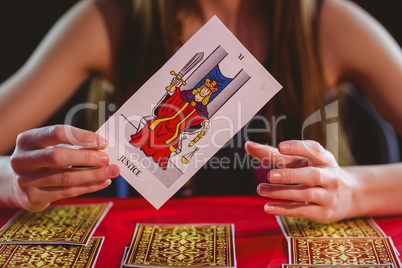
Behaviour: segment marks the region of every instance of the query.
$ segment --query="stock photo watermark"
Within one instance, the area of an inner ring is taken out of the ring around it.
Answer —
[[[264,166],[268,167],[274,163],[278,166],[278,161],[285,167],[285,159],[280,159],[281,155],[277,153],[272,153],[272,149],[266,149],[266,158],[257,160],[238,151],[243,151],[244,142],[250,140],[254,134],[270,134],[266,143],[273,147],[278,146],[278,130],[280,125],[288,120],[286,115],[268,117],[258,114],[246,122],[242,122],[242,105],[239,101],[236,107],[237,111],[235,118],[220,114],[208,119],[208,129],[203,128],[205,121],[199,126],[205,133],[198,135],[202,142],[197,140],[196,149],[192,156],[192,164],[199,168],[207,166],[212,169],[252,169]],[[134,130],[138,132],[145,126],[145,122],[153,118],[152,114],[156,105],[151,106],[148,118],[138,115],[132,115],[128,117],[123,117],[119,115],[114,104],[107,104],[103,102],[96,103],[82,103],[77,105],[70,110],[65,119],[65,125],[73,125],[75,120],[89,109],[96,112],[100,125],[108,121],[105,131],[99,134],[107,139],[108,147],[118,149],[118,160],[131,169],[135,175],[141,172],[139,167],[150,169],[157,168],[151,157],[147,157],[141,152],[132,152],[133,147],[129,142],[130,134],[135,134]],[[338,156],[339,108],[339,102],[335,101],[326,105],[323,110],[318,110],[305,119],[302,125],[300,137],[304,138],[305,129],[314,124],[324,121],[326,128],[326,144],[321,147],[310,141],[303,141],[303,146],[311,155],[317,157],[317,154],[327,154],[331,152],[336,160]],[[224,148],[230,153],[226,156],[215,156],[208,158],[202,152],[210,148]],[[195,139],[197,132],[191,134],[187,131],[182,133],[179,141],[181,142],[188,138]],[[78,143],[72,132],[66,134],[72,145]],[[151,144],[156,144],[155,136],[140,137]],[[245,124],[236,137],[235,135],[243,124]],[[182,120],[185,121],[184,115],[180,115]],[[171,161],[177,161],[173,157]]]

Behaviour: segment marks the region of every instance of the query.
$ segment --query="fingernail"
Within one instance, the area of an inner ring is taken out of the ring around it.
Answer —
[[[105,154],[103,154],[99,157],[100,159],[100,163],[105,164],[109,163],[109,156]]]
[[[267,184],[262,183],[260,184],[259,184],[257,188],[257,192],[260,194],[265,194],[270,192],[271,190],[270,186]]]
[[[264,205],[264,211],[267,213],[274,213],[276,209],[276,208],[267,203],[267,204]]]
[[[256,145],[257,143],[249,140],[245,142],[245,145]]]
[[[285,142],[281,142],[283,143],[280,143],[279,147],[281,152],[285,152],[289,151],[290,147],[291,146],[287,143]]]
[[[113,178],[117,177],[120,173],[120,169],[116,166],[114,165],[110,165],[112,166],[108,166],[108,175]]]
[[[281,173],[277,171],[272,171],[268,174],[270,174],[269,177],[269,181],[275,183],[275,182],[279,182],[281,179]]]
[[[103,185],[105,187],[109,186],[111,184],[111,180],[109,179],[105,181]]]
[[[101,148],[105,148],[107,146],[107,142],[106,139],[100,136],[99,135],[98,142],[98,147]]]

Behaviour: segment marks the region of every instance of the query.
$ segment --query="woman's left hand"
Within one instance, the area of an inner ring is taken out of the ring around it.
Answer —
[[[269,172],[267,177],[270,183],[262,183],[258,185],[257,191],[260,196],[275,199],[292,201],[290,202],[270,202],[265,205],[264,209],[267,213],[282,216],[286,216],[307,218],[317,222],[328,223],[351,217],[357,216],[358,213],[354,207],[354,198],[357,187],[357,183],[353,176],[343,169],[339,167],[333,155],[322,147],[319,143],[312,141],[299,141],[293,140],[280,143],[277,149],[273,147],[250,142],[246,143],[246,152],[264,164],[277,166],[280,169],[274,169]]]

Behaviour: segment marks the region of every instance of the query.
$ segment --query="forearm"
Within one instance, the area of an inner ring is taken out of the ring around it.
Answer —
[[[20,203],[18,199],[20,195],[18,191],[17,184],[15,180],[15,176],[13,171],[10,165],[10,156],[0,156],[0,168],[1,172],[0,177],[0,207],[21,207]]]
[[[344,169],[351,177],[355,182],[355,194],[354,198],[355,202],[351,206],[351,216],[364,216],[368,215],[372,216],[391,215],[402,215],[402,163],[395,164],[390,164],[382,165],[345,167]]]

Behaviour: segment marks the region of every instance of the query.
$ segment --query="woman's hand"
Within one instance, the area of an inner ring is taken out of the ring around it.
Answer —
[[[118,176],[120,172],[119,166],[113,165],[107,165],[109,161],[108,155],[98,150],[106,148],[106,140],[95,133],[68,126],[58,125],[54,126],[35,129],[23,133],[18,136],[15,150],[10,160],[11,166],[15,174],[15,185],[19,203],[22,207],[31,211],[38,211],[44,209],[52,202],[56,200],[80,195],[100,190],[106,187],[111,183],[110,179]],[[79,146],[78,150],[64,146],[60,146],[61,144]]]
[[[339,167],[333,155],[322,147],[319,143],[312,141],[298,141],[294,140],[280,143],[277,149],[272,147],[250,142],[246,142],[246,151],[252,156],[264,164],[279,166],[279,169],[273,169],[268,174],[268,181],[272,183],[262,183],[258,186],[257,191],[260,196],[274,199],[287,200],[292,202],[277,202],[267,203],[264,208],[267,213],[281,216],[304,217],[319,222],[327,223],[351,217],[358,216],[358,212],[353,208],[357,186],[357,182],[351,174]]]

